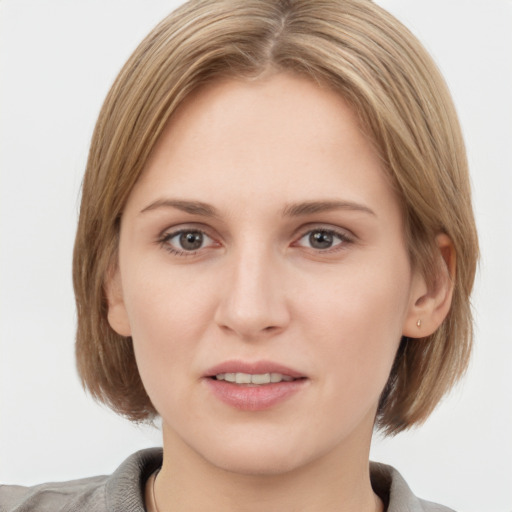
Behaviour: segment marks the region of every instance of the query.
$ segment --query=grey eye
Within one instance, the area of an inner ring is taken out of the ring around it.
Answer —
[[[308,240],[311,247],[317,249],[327,249],[332,247],[334,241],[334,237],[332,233],[325,231],[314,231],[309,234]]]
[[[298,241],[298,245],[318,250],[327,250],[345,242],[349,242],[349,238],[344,235],[331,230],[321,229],[314,229],[304,234]]]
[[[168,234],[161,240],[168,248],[174,252],[193,252],[204,248],[215,243],[212,239],[202,231],[193,229],[189,230],[183,230]]]
[[[204,236],[202,232],[198,231],[190,231],[186,232],[183,232],[178,235],[179,240],[179,244],[183,250],[190,251],[196,250],[202,247],[204,240]]]

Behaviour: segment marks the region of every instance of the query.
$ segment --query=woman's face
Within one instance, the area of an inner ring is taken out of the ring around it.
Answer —
[[[246,473],[272,473],[290,470],[335,454],[349,457],[367,455],[378,399],[385,384],[403,331],[414,321],[412,308],[424,284],[411,270],[404,241],[401,210],[378,157],[346,102],[338,95],[303,78],[283,73],[255,81],[229,80],[207,86],[186,101],[171,120],[141,178],[131,194],[122,217],[118,273],[109,287],[109,322],[120,334],[132,336],[140,374],[151,400],[163,419],[164,441],[193,452],[215,466]]]

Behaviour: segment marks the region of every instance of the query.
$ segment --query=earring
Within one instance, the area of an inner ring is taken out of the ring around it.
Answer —
[[[421,328],[421,319],[418,319],[417,323],[416,324],[418,328]]]

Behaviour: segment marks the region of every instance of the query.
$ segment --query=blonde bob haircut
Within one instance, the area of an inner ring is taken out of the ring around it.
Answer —
[[[462,375],[467,367],[472,341],[472,324],[470,298],[478,256],[478,246],[470,194],[470,186],[463,140],[452,100],[438,69],[416,38],[397,20],[370,0],[192,0],[171,13],[145,38],[121,70],[105,100],[94,131],[83,185],[80,215],[74,251],[73,275],[78,315],[76,349],[78,369],[84,385],[94,397],[133,421],[149,421],[157,414],[143,386],[137,368],[131,338],[117,335],[107,321],[106,279],[116,267],[120,220],[127,200],[169,118],[190,93],[204,85],[223,78],[257,79],[265,71],[290,71],[338,92],[359,116],[361,125],[377,148],[402,204],[406,239],[411,263],[434,287],[440,268],[440,256],[435,237],[443,232],[452,240],[456,256],[456,273],[452,276],[454,291],[450,312],[435,334],[419,339],[403,338],[378,408],[376,426],[389,435],[424,421],[444,395]]]

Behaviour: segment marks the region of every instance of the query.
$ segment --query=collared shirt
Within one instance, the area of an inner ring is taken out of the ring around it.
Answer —
[[[162,450],[158,447],[137,452],[124,461],[118,469],[110,476],[100,476],[58,483],[46,483],[31,487],[8,485],[0,486],[0,512],[145,512],[144,499],[145,484],[150,475],[159,468],[162,462]],[[372,486],[386,506],[386,512],[454,512],[451,509],[417,498],[412,492],[397,470],[387,465],[371,462],[370,470]]]

